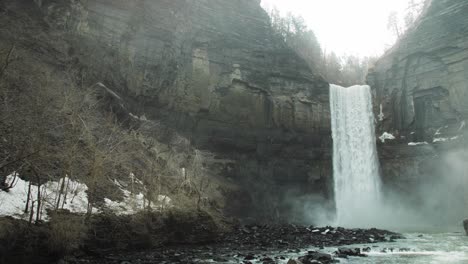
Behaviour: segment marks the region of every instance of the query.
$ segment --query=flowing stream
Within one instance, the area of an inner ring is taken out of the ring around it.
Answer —
[[[460,232],[447,232],[433,233],[428,232],[424,233],[402,233],[407,238],[394,242],[367,244],[359,244],[346,246],[352,248],[369,249],[364,252],[367,257],[358,257],[338,258],[339,263],[348,264],[445,264],[464,264],[468,263],[468,237]],[[304,249],[296,253],[292,253],[277,251],[264,252],[269,256],[283,256],[284,260],[278,259],[274,263],[281,264],[287,264],[289,259],[296,259],[307,254],[309,250],[315,251],[319,249],[313,247]],[[225,264],[243,263],[243,257],[239,258],[223,256],[226,259]],[[318,250],[322,252],[332,254],[337,251],[337,247],[326,247],[328,248]],[[204,259],[194,263],[220,263],[215,260],[210,260]],[[250,262],[254,264],[261,264],[266,262],[257,259]]]
[[[359,264],[438,264],[442,263],[447,264],[463,264],[468,263],[468,237],[464,234],[460,232],[446,232],[434,233],[426,232],[424,233],[404,233],[405,239],[394,242],[371,244],[360,244],[349,246],[351,248],[362,248],[360,249],[370,248],[370,252],[364,252],[368,257],[350,257],[347,259],[340,259],[340,263]],[[324,251],[331,254],[337,250],[337,248],[326,248]]]
[[[451,263],[461,264],[468,263],[468,237],[460,232],[454,233],[443,233],[407,233],[403,235],[407,238],[394,243],[382,243],[370,245],[356,245],[351,247],[371,247],[371,251],[367,253],[368,257],[352,257],[346,260],[342,259],[339,263],[362,264],[375,264],[379,263],[398,264],[437,264],[442,263],[446,264]]]
[[[350,227],[370,227],[376,223],[373,217],[381,208],[381,186],[379,172],[379,166],[375,141],[374,120],[370,88],[366,85],[354,86],[347,88],[331,84],[330,89],[330,97],[333,145],[333,169],[336,210],[336,225]]]

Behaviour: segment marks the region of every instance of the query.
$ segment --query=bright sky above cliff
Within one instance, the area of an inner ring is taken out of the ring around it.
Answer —
[[[387,29],[388,15],[393,11],[403,13],[408,4],[408,0],[262,0],[262,6],[267,7],[271,7],[275,6],[284,14],[290,12],[296,15],[301,15],[306,21],[310,29],[314,31],[323,48],[328,52],[333,51],[339,54],[350,54],[363,56],[372,55],[379,55],[396,40],[394,37]]]

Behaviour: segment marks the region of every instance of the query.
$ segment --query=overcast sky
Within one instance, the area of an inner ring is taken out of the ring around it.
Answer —
[[[409,0],[262,0],[262,6],[267,7],[275,6],[284,14],[291,12],[297,15],[301,15],[306,21],[310,29],[314,31],[322,46],[327,52],[334,51],[339,54],[350,54],[363,56],[372,55],[379,55],[383,53],[384,49],[394,42],[394,38],[387,28],[388,14],[394,10],[402,14],[405,9]]]

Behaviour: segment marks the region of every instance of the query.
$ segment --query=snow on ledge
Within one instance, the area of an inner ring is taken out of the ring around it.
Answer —
[[[383,112],[383,107],[381,103],[380,105],[380,112],[378,116],[379,120],[379,121],[383,121],[385,116]]]
[[[408,145],[411,146],[426,145],[429,143],[425,142],[409,142]]]
[[[435,138],[433,139],[433,143],[441,142],[445,142],[453,140],[458,139],[458,136],[454,136],[456,137],[446,138]]]
[[[40,220],[48,221],[49,217],[46,210],[54,210],[57,205],[60,190],[63,184],[65,188],[60,196],[59,209],[66,209],[73,213],[78,213],[85,214],[88,210],[88,199],[87,192],[88,188],[86,184],[77,182],[65,176],[58,181],[50,181],[41,185],[40,189],[41,195],[41,204]],[[19,219],[28,220],[30,215],[32,205],[34,204],[33,211],[37,211],[37,185],[31,184],[29,196],[30,196],[29,207],[28,213],[25,212],[30,182],[21,179],[16,172],[6,177],[6,184],[12,187],[6,191],[0,190],[0,216],[10,216]],[[145,209],[145,198],[142,193],[134,194],[127,190],[118,182],[114,180],[114,183],[120,188],[124,195],[123,201],[119,202],[104,198],[106,208],[118,215],[131,215]],[[158,195],[156,201],[152,205],[153,210],[161,210],[172,206],[172,201],[167,195]],[[132,181],[138,184],[144,184],[137,179],[131,173]],[[97,213],[101,212],[99,209],[92,207],[92,213]],[[36,215],[34,212],[34,220]]]
[[[396,138],[393,135],[387,132],[384,132],[379,138],[383,144],[384,142],[385,144],[385,140],[393,140]]]

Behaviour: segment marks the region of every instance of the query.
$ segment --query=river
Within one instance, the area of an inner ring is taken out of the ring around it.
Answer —
[[[371,264],[387,263],[404,264],[409,263],[413,264],[444,263],[468,263],[468,237],[460,232],[455,233],[435,233],[431,234],[423,233],[406,233],[403,235],[407,238],[393,243],[384,243],[369,245],[356,245],[356,247],[364,248],[370,246],[372,251],[368,253],[368,257],[350,257],[348,260],[340,259],[340,263],[373,263]],[[327,252],[332,252],[336,249],[328,248]]]
[[[443,264],[447,263],[460,264],[468,263],[468,236],[461,232],[452,232],[448,233],[404,233],[405,239],[400,240],[393,242],[370,244],[362,244],[346,246],[350,248],[370,248],[371,252],[364,252],[368,257],[359,257],[337,258],[340,262],[338,263],[361,264],[428,264],[432,263]],[[287,253],[283,252],[269,253],[269,255],[282,255],[287,258],[284,260],[277,260],[277,263],[287,263],[290,258],[296,259],[306,254],[308,250],[319,250],[316,248],[309,248],[297,253]],[[332,254],[338,249],[335,247],[329,247],[319,251]],[[229,263],[243,263],[240,258]],[[251,263],[264,263],[261,261],[254,261]]]

